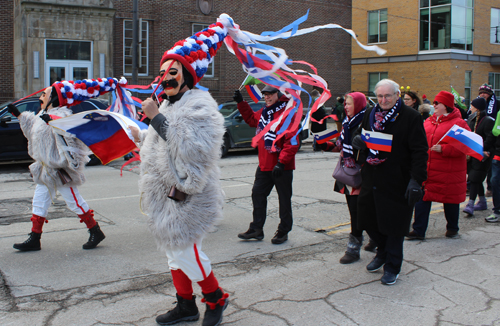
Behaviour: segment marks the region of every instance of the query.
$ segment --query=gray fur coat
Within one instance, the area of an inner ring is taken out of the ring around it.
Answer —
[[[18,118],[23,132],[28,141],[28,153],[36,161],[29,167],[35,183],[52,187],[58,187],[63,186],[61,179],[57,176],[57,170],[62,168],[67,172],[72,179],[72,182],[66,184],[66,186],[78,186],[85,182],[84,170],[85,164],[89,160],[87,155],[89,151],[88,147],[82,142],[74,137],[62,136],[55,133],[53,128],[32,112],[24,111]],[[48,110],[47,114],[63,117],[73,114],[71,110],[65,107],[59,107]]]
[[[214,229],[214,225],[222,218],[224,194],[221,188],[219,163],[224,129],[224,119],[218,111],[217,103],[208,92],[197,90],[189,90],[178,101],[171,105],[164,100],[159,110],[166,118],[168,125],[165,142],[153,127],[141,132],[140,152],[141,158],[141,175],[139,183],[139,189],[141,196],[141,209],[148,215],[150,228],[160,250],[188,247]],[[167,197],[172,184],[188,195],[184,202],[177,202]]]

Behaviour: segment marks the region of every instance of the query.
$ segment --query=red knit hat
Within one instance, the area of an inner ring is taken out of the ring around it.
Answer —
[[[438,102],[443,104],[448,107],[453,108],[454,108],[454,101],[455,103],[454,95],[449,92],[445,91],[440,91],[436,96],[434,99],[434,102]]]

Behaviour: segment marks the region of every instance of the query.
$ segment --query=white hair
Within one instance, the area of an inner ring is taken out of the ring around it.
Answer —
[[[381,86],[388,86],[392,88],[395,94],[399,94],[400,93],[399,84],[398,85],[395,81],[388,79],[381,79],[375,86],[374,92],[377,96],[377,89]]]

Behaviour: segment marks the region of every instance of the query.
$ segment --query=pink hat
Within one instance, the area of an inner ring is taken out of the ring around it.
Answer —
[[[363,93],[357,92],[353,92],[348,94],[347,95],[353,98],[354,110],[354,114],[356,114],[363,110],[366,106],[367,100],[366,102],[366,97]]]
[[[438,102],[443,104],[448,107],[453,108],[454,108],[454,104],[455,100],[454,95],[449,92],[445,91],[440,91],[436,96],[434,99],[435,102]]]

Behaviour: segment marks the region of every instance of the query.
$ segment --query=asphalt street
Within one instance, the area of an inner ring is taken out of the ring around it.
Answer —
[[[231,295],[222,325],[500,325],[500,223],[487,223],[483,220],[491,211],[478,212],[474,218],[460,217],[460,236],[455,239],[444,238],[445,221],[441,204],[433,204],[426,241],[405,241],[405,256],[401,274],[395,286],[385,286],[380,283],[382,272],[368,273],[365,268],[375,253],[362,251],[361,260],[351,265],[342,265],[337,262],[344,253],[350,228],[348,210],[343,196],[332,191],[334,181],[331,176],[338,158],[338,153],[313,152],[308,141],[297,154],[293,188],[294,227],[286,243],[274,246],[270,241],[278,225],[278,199],[275,191],[270,195],[264,241],[240,241],[237,234],[246,230],[251,219],[252,207],[250,195],[258,157],[254,151],[232,152],[221,161],[222,183],[226,196],[223,222],[203,241],[203,249],[210,259],[221,286]],[[127,166],[120,177],[120,168],[124,161],[120,159],[107,166],[93,166],[86,169],[87,182],[78,189],[95,212],[106,238],[95,250],[81,250],[88,237],[86,228],[58,197],[50,210],[49,223],[44,226],[41,252],[18,252],[11,247],[14,243],[24,241],[30,231],[31,201],[34,189],[26,164],[0,165],[0,325],[31,325],[42,326],[77,325],[156,325],[154,317],[174,307],[175,293],[164,253],[159,252],[147,228],[146,220],[139,208],[138,167]],[[194,285],[200,311],[204,311],[199,287]],[[178,325],[201,325],[201,321],[184,323]]]

